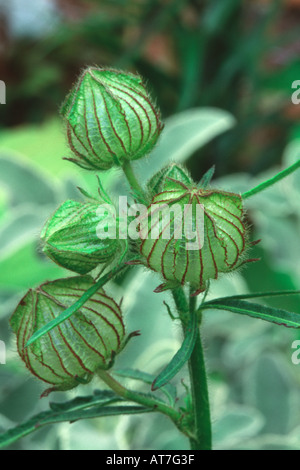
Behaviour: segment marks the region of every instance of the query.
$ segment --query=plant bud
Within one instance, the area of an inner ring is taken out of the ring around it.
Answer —
[[[188,283],[197,295],[206,289],[208,279],[218,279],[218,274],[230,272],[249,260],[245,260],[246,249],[250,245],[247,241],[247,229],[243,222],[243,211],[241,195],[222,191],[201,189],[189,186],[179,181],[165,179],[163,191],[153,197],[147,213],[147,218],[142,229],[143,236],[140,247],[142,258],[141,262],[153,270],[163,275],[166,282],[157,288],[156,292]]]
[[[186,168],[185,168],[178,164],[173,163],[161,169],[158,173],[153,176],[147,184],[147,188],[150,194],[155,195],[162,191],[167,179],[172,179],[183,183],[187,186],[190,187],[194,186],[194,183]]]
[[[116,222],[113,212],[113,206],[111,211],[100,211],[101,205],[96,203],[81,203],[70,200],[62,204],[46,224],[42,232],[41,237],[44,243],[43,251],[56,263],[70,270],[82,274],[86,274],[102,263],[110,262],[116,255],[119,247],[119,242],[116,238]],[[101,232],[104,232],[106,238],[100,237],[99,232],[99,226],[106,228]]]
[[[106,295],[103,289],[99,291],[90,298],[79,311],[26,348],[25,346],[30,337],[39,329],[58,316],[67,308],[74,304],[94,282],[90,276],[57,280],[46,283],[34,290],[30,290],[20,302],[10,321],[11,326],[17,337],[17,346],[19,354],[32,374],[54,387],[49,390],[68,390],[81,383],[90,381],[95,371],[109,368],[115,356],[124,346],[124,336],[125,332],[121,310],[114,300]]]
[[[91,170],[103,170],[123,165],[125,161],[138,159],[150,152],[156,143],[163,126],[160,120],[160,113],[153,103],[140,76],[115,70],[90,67],[84,71],[62,107],[61,112],[66,122],[69,145],[75,157],[70,160],[82,167]]]

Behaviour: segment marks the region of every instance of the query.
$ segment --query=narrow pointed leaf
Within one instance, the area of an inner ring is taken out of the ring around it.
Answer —
[[[171,361],[156,378],[153,382],[151,387],[153,391],[154,391],[162,387],[170,381],[181,369],[184,365],[189,359],[193,351],[195,344],[198,328],[197,315],[193,312],[190,317],[190,321],[188,326],[186,330],[186,334],[183,342],[180,348],[175,355]]]
[[[68,308],[63,312],[56,318],[48,323],[43,327],[34,333],[31,337],[26,344],[26,348],[27,347],[47,333],[60,324],[69,318],[81,308],[95,293],[118,273],[126,267],[126,265],[119,265],[114,268],[111,271],[101,278],[79,298],[73,305]]]
[[[40,413],[36,415],[24,423],[0,435],[0,448],[6,447],[12,444],[18,440],[34,432],[47,425],[60,422],[74,422],[83,419],[88,419],[106,416],[143,413],[152,411],[153,410],[140,406],[123,405],[121,406],[107,406],[114,402],[124,402],[123,399],[118,397],[112,393],[100,392],[96,396],[82,397],[78,397],[71,401],[63,404],[51,404],[51,410]]]
[[[83,397],[79,396],[69,401],[60,403],[52,402],[48,403],[51,410],[58,413],[59,412],[65,413],[66,412],[84,409],[94,405],[106,405],[113,402],[120,401],[120,397],[119,397],[113,392],[109,390],[95,390],[94,395],[88,396]]]
[[[287,168],[283,170],[277,174],[273,177],[261,183],[257,186],[250,190],[242,194],[242,199],[246,199],[266,189],[281,180],[300,168],[300,158],[299,160]]]
[[[111,391],[102,391],[93,396],[79,397],[64,403],[49,403],[50,410],[37,414],[24,423],[17,426],[0,435],[0,448],[10,445],[19,439],[35,431],[45,425],[59,422],[73,420],[74,418],[81,419],[80,416],[84,417],[84,410],[93,406],[95,408],[103,407],[107,405],[119,401],[123,400]]]
[[[277,291],[263,292],[248,294],[244,294],[225,297],[224,297],[207,302],[207,304],[213,303],[217,301],[220,301],[238,299],[242,300],[245,299],[257,298],[268,297],[272,297],[290,295],[298,295],[300,294],[300,290],[289,290],[285,291]],[[202,308],[204,304],[202,304]]]
[[[210,309],[218,309],[225,310],[263,320],[280,325],[293,328],[300,328],[300,314],[299,314],[282,309],[262,305],[238,299],[223,298],[223,299],[214,300],[206,303],[201,306],[201,310]]]
[[[79,420],[84,419],[88,419],[100,417],[121,415],[130,414],[136,414],[148,412],[153,412],[153,409],[137,405],[128,405],[124,406],[98,406],[90,408],[84,411],[84,413],[76,412],[72,413],[72,416],[66,416],[68,420],[72,423]]]

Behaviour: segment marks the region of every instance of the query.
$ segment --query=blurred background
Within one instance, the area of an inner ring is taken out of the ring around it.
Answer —
[[[185,162],[196,181],[215,163],[216,171],[213,186],[242,193],[297,160],[300,154],[300,105],[292,102],[293,82],[300,79],[299,0],[80,0],[0,0],[0,79],[6,83],[6,104],[0,105],[0,338],[7,346],[6,365],[0,365],[0,432],[47,408],[49,399],[38,400],[45,387],[29,376],[18,357],[8,321],[17,303],[29,287],[69,274],[44,258],[40,251],[38,237],[44,222],[60,203],[68,198],[81,199],[75,186],[96,187],[95,175],[79,169],[62,158],[69,155],[59,114],[60,105],[82,68],[90,64],[126,69],[143,75],[162,112],[166,128],[152,156],[135,164],[143,183],[159,168],[170,161]],[[210,311],[205,314],[204,336],[212,404],[215,448],[235,449],[300,449],[300,366],[292,363],[292,342],[300,337],[297,331],[224,312]],[[300,171],[271,189],[248,200],[246,206],[253,239],[262,238],[261,243],[251,251],[251,257],[262,259],[240,272],[212,283],[211,297],[261,291],[300,289]],[[142,416],[97,419],[48,427],[14,444],[13,449],[187,449],[188,444],[164,417],[149,414]],[[133,340],[119,360],[118,366],[138,368],[156,374],[170,359],[181,342],[179,326],[174,328],[163,305],[169,294],[153,294],[159,280],[155,275],[133,270],[122,280],[107,289],[117,300],[125,293],[124,306],[128,328],[141,330],[142,336]],[[299,297],[295,296],[263,302],[300,313]],[[101,385],[95,381],[91,386],[78,387],[74,393],[52,395],[50,402],[87,394]],[[107,189],[113,191],[121,175],[112,171],[99,175]],[[184,372],[174,380],[180,396],[185,393],[180,381]]]

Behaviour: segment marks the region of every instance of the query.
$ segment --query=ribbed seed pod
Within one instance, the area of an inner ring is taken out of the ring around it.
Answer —
[[[70,159],[81,167],[91,170],[103,170],[122,165],[125,161],[139,159],[151,151],[156,142],[163,127],[160,118],[160,113],[153,103],[140,76],[115,70],[89,67],[82,74],[78,82],[62,106],[61,112],[66,122],[69,145],[74,154],[74,158]]]
[[[27,348],[25,346],[32,334],[59,315],[68,307],[75,303],[94,282],[92,278],[87,276],[59,280],[46,283],[34,290],[30,290],[20,302],[10,321],[11,326],[17,337],[17,346],[19,354],[29,370],[37,377],[47,383],[53,385],[53,390],[65,390],[73,388],[81,382],[90,380],[97,369],[108,369],[115,355],[122,349],[125,331],[121,311],[117,303],[102,290],[93,295],[78,312],[43,336]]]
[[[209,279],[217,279],[219,274],[230,272],[246,262],[245,253],[248,246],[247,241],[247,230],[243,222],[243,210],[241,197],[237,194],[222,191],[201,189],[196,187],[190,188],[180,181],[166,180],[163,191],[154,197],[148,209],[148,232],[141,241],[140,250],[144,264],[155,271],[162,274],[166,282],[157,288],[156,292],[182,284],[189,283],[197,295],[204,291]],[[151,238],[151,214],[157,212],[164,204],[170,212],[160,220],[159,235],[155,238]],[[196,248],[187,248],[192,241],[189,232],[185,233],[185,226],[187,220],[195,235]],[[176,219],[175,204],[183,217]],[[181,239],[176,233],[179,227],[181,234]],[[200,210],[197,215],[197,205]],[[192,211],[187,213],[187,207]],[[171,236],[167,237],[168,230]]]
[[[99,214],[100,204],[94,203],[81,203],[70,200],[63,203],[49,220],[42,231],[41,238],[44,244],[43,250],[54,262],[72,271],[82,274],[86,274],[96,267],[101,263],[105,263],[111,261],[118,252],[119,242],[116,238],[110,238],[109,235],[115,235],[116,227],[116,221],[111,213]],[[104,224],[107,229],[107,238],[99,238],[99,229],[100,224]]]

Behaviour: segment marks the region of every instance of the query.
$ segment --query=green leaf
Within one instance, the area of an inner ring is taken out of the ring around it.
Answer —
[[[39,259],[37,252],[37,244],[33,241],[25,241],[25,243],[19,246],[14,247],[14,250],[10,250],[2,255],[0,258],[0,289],[12,292],[19,292],[24,289],[28,289],[33,285],[40,284],[47,279],[51,280],[57,278],[63,277],[65,275],[66,271],[47,260]]]
[[[5,193],[4,189],[1,186],[0,191],[0,221],[1,225],[4,218],[7,213],[7,196]]]
[[[208,35],[215,35],[221,32],[222,28],[226,29],[226,24],[230,19],[235,12],[239,3],[239,0],[228,0],[225,2],[208,2],[203,14],[202,25],[203,28]]]
[[[125,265],[119,265],[114,268],[108,273],[102,277],[80,297],[73,305],[69,307],[56,318],[48,323],[43,327],[33,334],[26,344],[26,348],[41,337],[66,320],[79,310],[93,295],[115,275],[128,266],[124,264]]]
[[[167,119],[164,130],[161,135],[157,145],[152,152],[150,157],[144,162],[140,162],[137,171],[142,180],[148,179],[169,162],[183,162],[189,158],[193,153],[218,135],[232,128],[235,124],[234,117],[225,111],[213,108],[195,108],[177,114]]]
[[[11,161],[11,154],[16,155],[24,155],[28,158],[37,166],[55,175],[72,171],[71,165],[61,158],[68,155],[70,153],[66,144],[66,140],[62,132],[62,123],[60,119],[52,119],[41,125],[32,125],[20,126],[16,128],[2,129],[0,134],[1,140],[1,149],[10,156],[9,160]],[[27,183],[27,191],[33,190]],[[28,180],[24,179],[22,188]]]
[[[40,230],[41,225],[44,223],[45,217],[45,209],[37,206],[22,208],[20,210],[16,209],[11,209],[7,218],[0,226],[0,259],[7,256],[9,252],[16,250],[16,248],[23,245],[28,240],[35,240],[37,234]]]
[[[288,242],[289,245],[288,252],[283,255],[285,261],[288,257],[292,270],[284,266],[290,266],[281,260],[280,265],[274,263],[263,249],[257,245],[251,250],[251,257],[261,259],[260,263],[250,263],[248,268],[244,273],[244,277],[247,283],[250,293],[260,292],[261,286],[264,286],[265,292],[273,291],[278,292],[292,292],[290,295],[272,296],[267,299],[267,304],[276,307],[285,309],[289,311],[300,313],[300,309],[299,296],[291,294],[293,292],[297,292],[296,277],[294,273],[297,263],[293,263],[290,249],[298,243],[298,235],[296,229],[290,234],[291,238]],[[281,231],[272,232],[272,246],[278,246],[282,242]],[[282,226],[282,218],[278,217],[278,227]],[[264,232],[269,231],[269,225],[266,225]],[[262,232],[258,235],[265,238]],[[272,252],[277,252],[272,247]],[[276,240],[273,242],[273,235]]]
[[[110,392],[108,396],[105,391],[94,396],[78,397],[68,402],[62,403],[50,403],[51,410],[39,413],[24,423],[0,435],[0,448],[10,445],[17,440],[33,432],[39,428],[48,424],[72,420],[75,418],[80,419],[79,414],[80,412],[84,414],[83,410],[92,406],[97,407],[106,405],[121,400],[118,396]]]
[[[215,447],[218,449],[226,449],[231,448],[241,442],[246,441],[255,436],[260,432],[264,425],[265,421],[263,416],[257,409],[246,406],[228,404],[223,412],[213,424],[214,437]]]
[[[78,410],[87,408],[87,407],[95,405],[112,403],[121,400],[113,391],[109,390],[94,390],[94,395],[88,396],[83,397],[79,396],[67,402],[59,403],[54,402],[50,402],[49,405],[52,411],[59,412],[66,412]]]
[[[57,197],[55,191],[56,188],[40,173],[25,162],[19,161],[13,158],[2,156],[0,159],[0,183],[4,188],[4,192],[7,192],[10,203],[14,206],[20,205],[26,203],[30,203],[36,206],[44,206],[48,205],[52,206],[57,203]]]
[[[24,423],[0,435],[0,448],[7,447],[19,439],[28,435],[47,425],[67,421],[72,422],[83,419],[89,419],[98,417],[141,413],[150,412],[151,410],[141,406],[106,406],[112,403],[123,400],[110,392],[102,391],[94,396],[83,397],[79,397],[69,402],[62,404],[50,404],[51,410],[40,413],[36,415]]]
[[[141,381],[147,384],[152,384],[155,379],[154,375],[141,371],[135,369],[131,369],[121,369],[113,370],[113,373],[119,376]],[[163,392],[170,402],[171,406],[174,406],[177,394],[176,388],[171,384],[167,384],[161,388],[162,393]]]
[[[70,417],[66,415],[67,420],[72,423],[81,419],[88,419],[100,417],[121,415],[130,414],[136,414],[149,412],[153,412],[153,409],[148,408],[141,406],[129,405],[124,406],[111,406],[107,407],[99,406],[94,407],[87,410],[83,413],[81,411],[77,412],[72,412]]]
[[[183,342],[180,348],[170,362],[156,378],[152,384],[152,390],[154,391],[160,388],[170,381],[181,369],[184,365],[189,359],[193,351],[195,344],[198,328],[197,314],[192,313],[190,317],[189,323],[187,327],[185,337]]]
[[[300,315],[286,310],[262,305],[233,298],[222,298],[203,303],[200,310],[211,309],[217,309],[226,310],[231,312],[249,316],[255,318],[265,320],[280,325],[293,328],[300,328]]]
[[[252,189],[242,194],[242,199],[246,199],[266,189],[291,174],[295,171],[300,168],[300,159],[287,168],[283,170],[277,174],[273,177],[260,184]]]
[[[285,435],[292,430],[292,425],[291,417],[296,413],[298,417],[298,410],[293,410],[294,404],[292,380],[285,360],[273,350],[270,354],[262,353],[247,371],[243,379],[244,387],[244,398],[264,416],[265,420],[265,424],[263,430],[264,433],[280,434]],[[298,395],[298,387],[295,390]]]
[[[229,300],[233,300],[241,299],[239,300],[253,298],[268,297],[272,297],[288,295],[298,295],[300,294],[300,290],[289,290],[287,291],[276,291],[257,293],[236,295],[227,297],[223,297],[219,299],[217,299],[218,301]],[[208,302],[206,303],[214,302],[214,299],[213,301]]]

